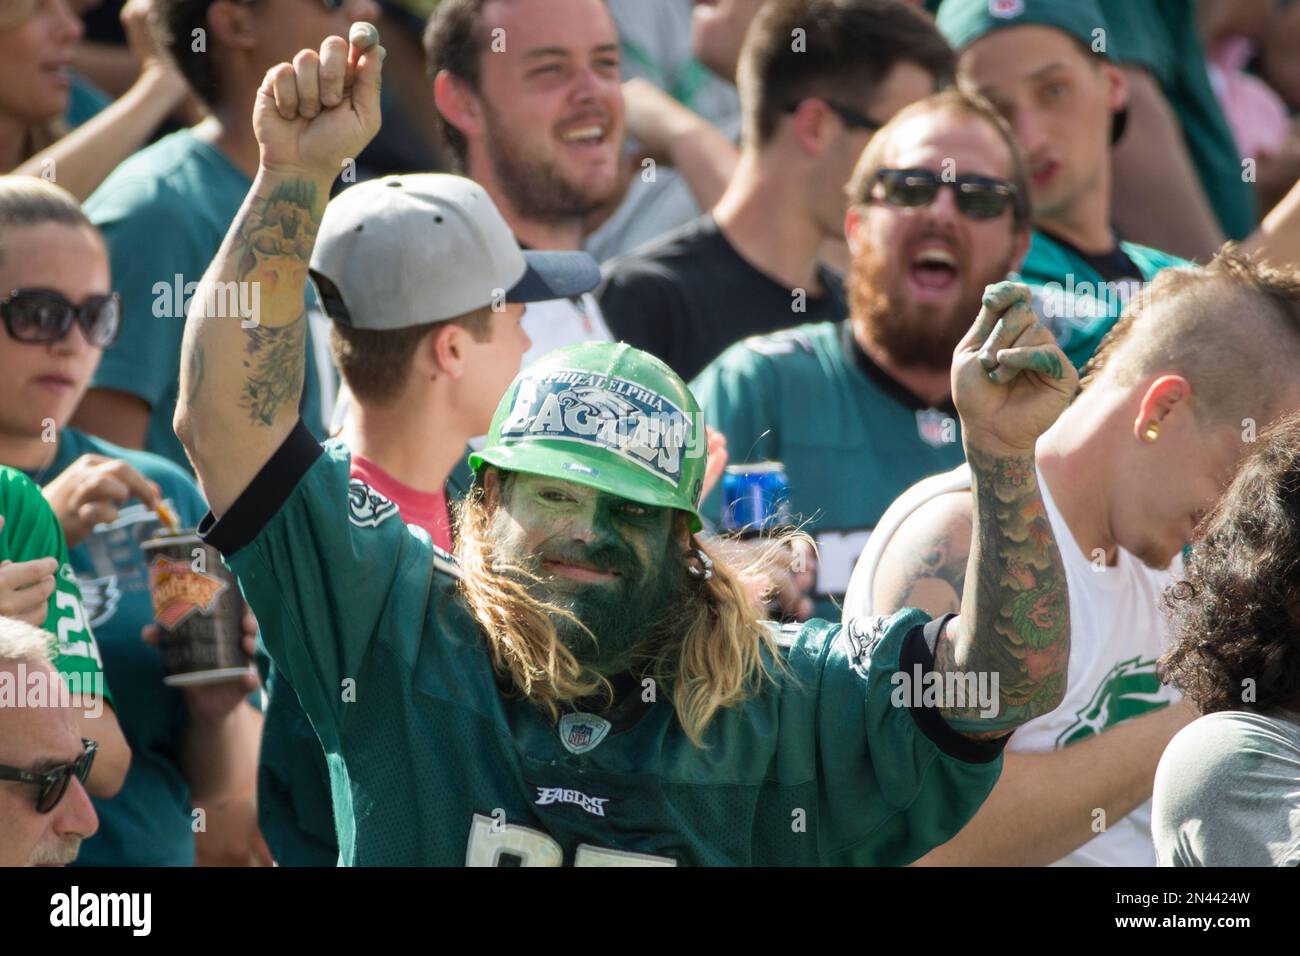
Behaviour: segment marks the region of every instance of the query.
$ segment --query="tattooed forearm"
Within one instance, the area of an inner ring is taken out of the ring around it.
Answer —
[[[305,377],[306,318],[304,313],[290,325],[280,328],[249,328],[244,367],[246,371],[240,402],[241,407],[248,411],[252,422],[268,426],[272,424],[280,410],[287,405],[297,406],[301,396]]]
[[[973,736],[998,736],[1058,705],[1066,681],[1069,650],[1069,609],[1064,567],[1038,487],[1034,457],[994,457],[969,448],[968,457],[972,474],[974,523],[959,627],[951,627],[936,648],[935,667],[937,671],[996,675],[1000,696],[997,716],[980,719],[978,706],[945,709],[945,718],[958,730]]]
[[[331,175],[261,169],[193,297],[185,325],[180,382],[174,426],[195,469],[213,513],[219,515],[237,500],[296,424],[305,377],[307,325],[304,304],[310,258],[329,195]]]
[[[270,300],[264,309],[273,316],[284,315],[294,316],[287,324],[250,323],[245,329],[244,376],[238,402],[253,424],[270,427],[285,408],[296,408],[302,392],[305,374],[306,318],[302,304],[310,256],[323,212],[317,184],[297,179],[278,183],[255,196],[236,232],[239,282],[247,283],[257,290],[259,300]],[[297,306],[294,310],[281,300],[282,308],[274,308],[278,297],[290,297]]]

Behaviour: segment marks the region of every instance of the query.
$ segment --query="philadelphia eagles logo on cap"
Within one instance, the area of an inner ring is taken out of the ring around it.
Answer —
[[[606,449],[676,487],[680,484],[684,452],[691,445],[692,425],[689,417],[666,396],[626,379],[561,368],[537,378],[525,377],[519,384],[510,414],[501,427],[500,444],[507,445],[543,439],[570,441]]]

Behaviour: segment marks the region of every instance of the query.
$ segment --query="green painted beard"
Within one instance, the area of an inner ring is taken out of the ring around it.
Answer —
[[[618,539],[606,538],[587,548],[571,545],[547,549],[547,557],[580,562],[619,572],[618,579],[607,583],[584,583],[550,575],[543,567],[541,554],[521,551],[514,542],[508,520],[498,512],[488,526],[489,545],[508,568],[502,572],[521,584],[534,599],[567,610],[585,625],[590,634],[565,616],[553,617],[559,639],[584,664],[607,676],[634,670],[639,663],[651,656],[663,640],[678,637],[686,603],[690,601],[685,563],[668,555],[648,570],[630,549]]]

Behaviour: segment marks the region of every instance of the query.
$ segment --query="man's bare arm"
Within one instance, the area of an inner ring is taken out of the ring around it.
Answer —
[[[223,245],[197,291],[184,335],[181,392],[175,426],[195,467],[209,505],[218,516],[230,506],[290,432],[296,421],[304,379],[306,319],[303,301],[307,259],[298,249],[300,242],[310,251],[328,196],[329,184],[291,175],[259,174]],[[261,307],[256,326],[241,316],[210,315],[204,303],[206,289],[217,283],[245,283]]]
[[[923,857],[913,865],[972,866],[1047,865],[1077,850],[1151,797],[1156,766],[1169,740],[1196,716],[1186,704],[1179,703],[1120,724],[1075,745],[1044,753],[1007,753],[1001,777],[986,802],[956,837]]]
[[[988,287],[978,319],[955,351],[952,375],[954,400],[962,420],[963,441],[972,479],[972,533],[960,616],[949,621],[935,648],[934,669],[940,673],[973,677],[999,689],[993,715],[977,701],[949,700],[939,710],[956,731],[976,739],[993,739],[1058,706],[1064,694],[1069,653],[1069,606],[1064,567],[1039,489],[1034,456],[1036,440],[1056,419],[1077,390],[1078,376],[1049,333],[1033,315],[1029,288],[1009,282]]]
[[[182,348],[181,385],[175,423],[214,514],[221,515],[230,507],[295,426],[305,372],[306,318],[303,299],[309,261],[331,186],[344,160],[358,154],[380,128],[379,76],[383,53],[372,25],[353,24],[351,46],[340,37],[326,38],[319,52],[308,50],[270,70],[259,91],[253,120],[262,159],[252,188],[193,299]],[[254,315],[221,315],[223,305],[232,301],[256,303]]]
[[[959,612],[969,556],[972,525],[972,512],[969,492],[950,492],[927,502],[898,527],[880,558],[872,585],[872,607],[875,614],[889,615],[904,608],[920,608],[932,617]]]

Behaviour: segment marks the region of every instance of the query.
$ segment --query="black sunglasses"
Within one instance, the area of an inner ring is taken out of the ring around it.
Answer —
[[[909,208],[925,206],[933,202],[942,186],[953,187],[957,208],[966,216],[973,219],[984,220],[998,218],[1010,205],[1015,204],[1019,215],[1019,192],[1014,184],[1000,179],[976,175],[965,175],[947,179],[927,169],[880,169],[874,175],[867,190],[867,198],[871,198],[877,184],[883,186],[880,198],[895,206]]]
[[[829,100],[820,100],[837,115],[846,126],[873,132],[880,129],[883,124],[874,120],[858,111]],[[802,101],[796,101],[785,104],[784,109],[786,113],[793,113],[798,109]]]
[[[82,738],[83,752],[74,762],[39,773],[0,765],[0,779],[39,785],[40,790],[36,802],[37,813],[44,814],[53,811],[62,800],[74,775],[84,785],[91,769],[98,745],[96,741]]]
[[[70,332],[74,322],[79,323],[91,345],[105,349],[114,342],[120,329],[121,317],[120,297],[115,293],[105,296],[92,296],[78,306],[60,293],[46,289],[16,289],[0,302],[0,315],[9,334],[16,341],[27,343],[48,343],[60,341]]]

